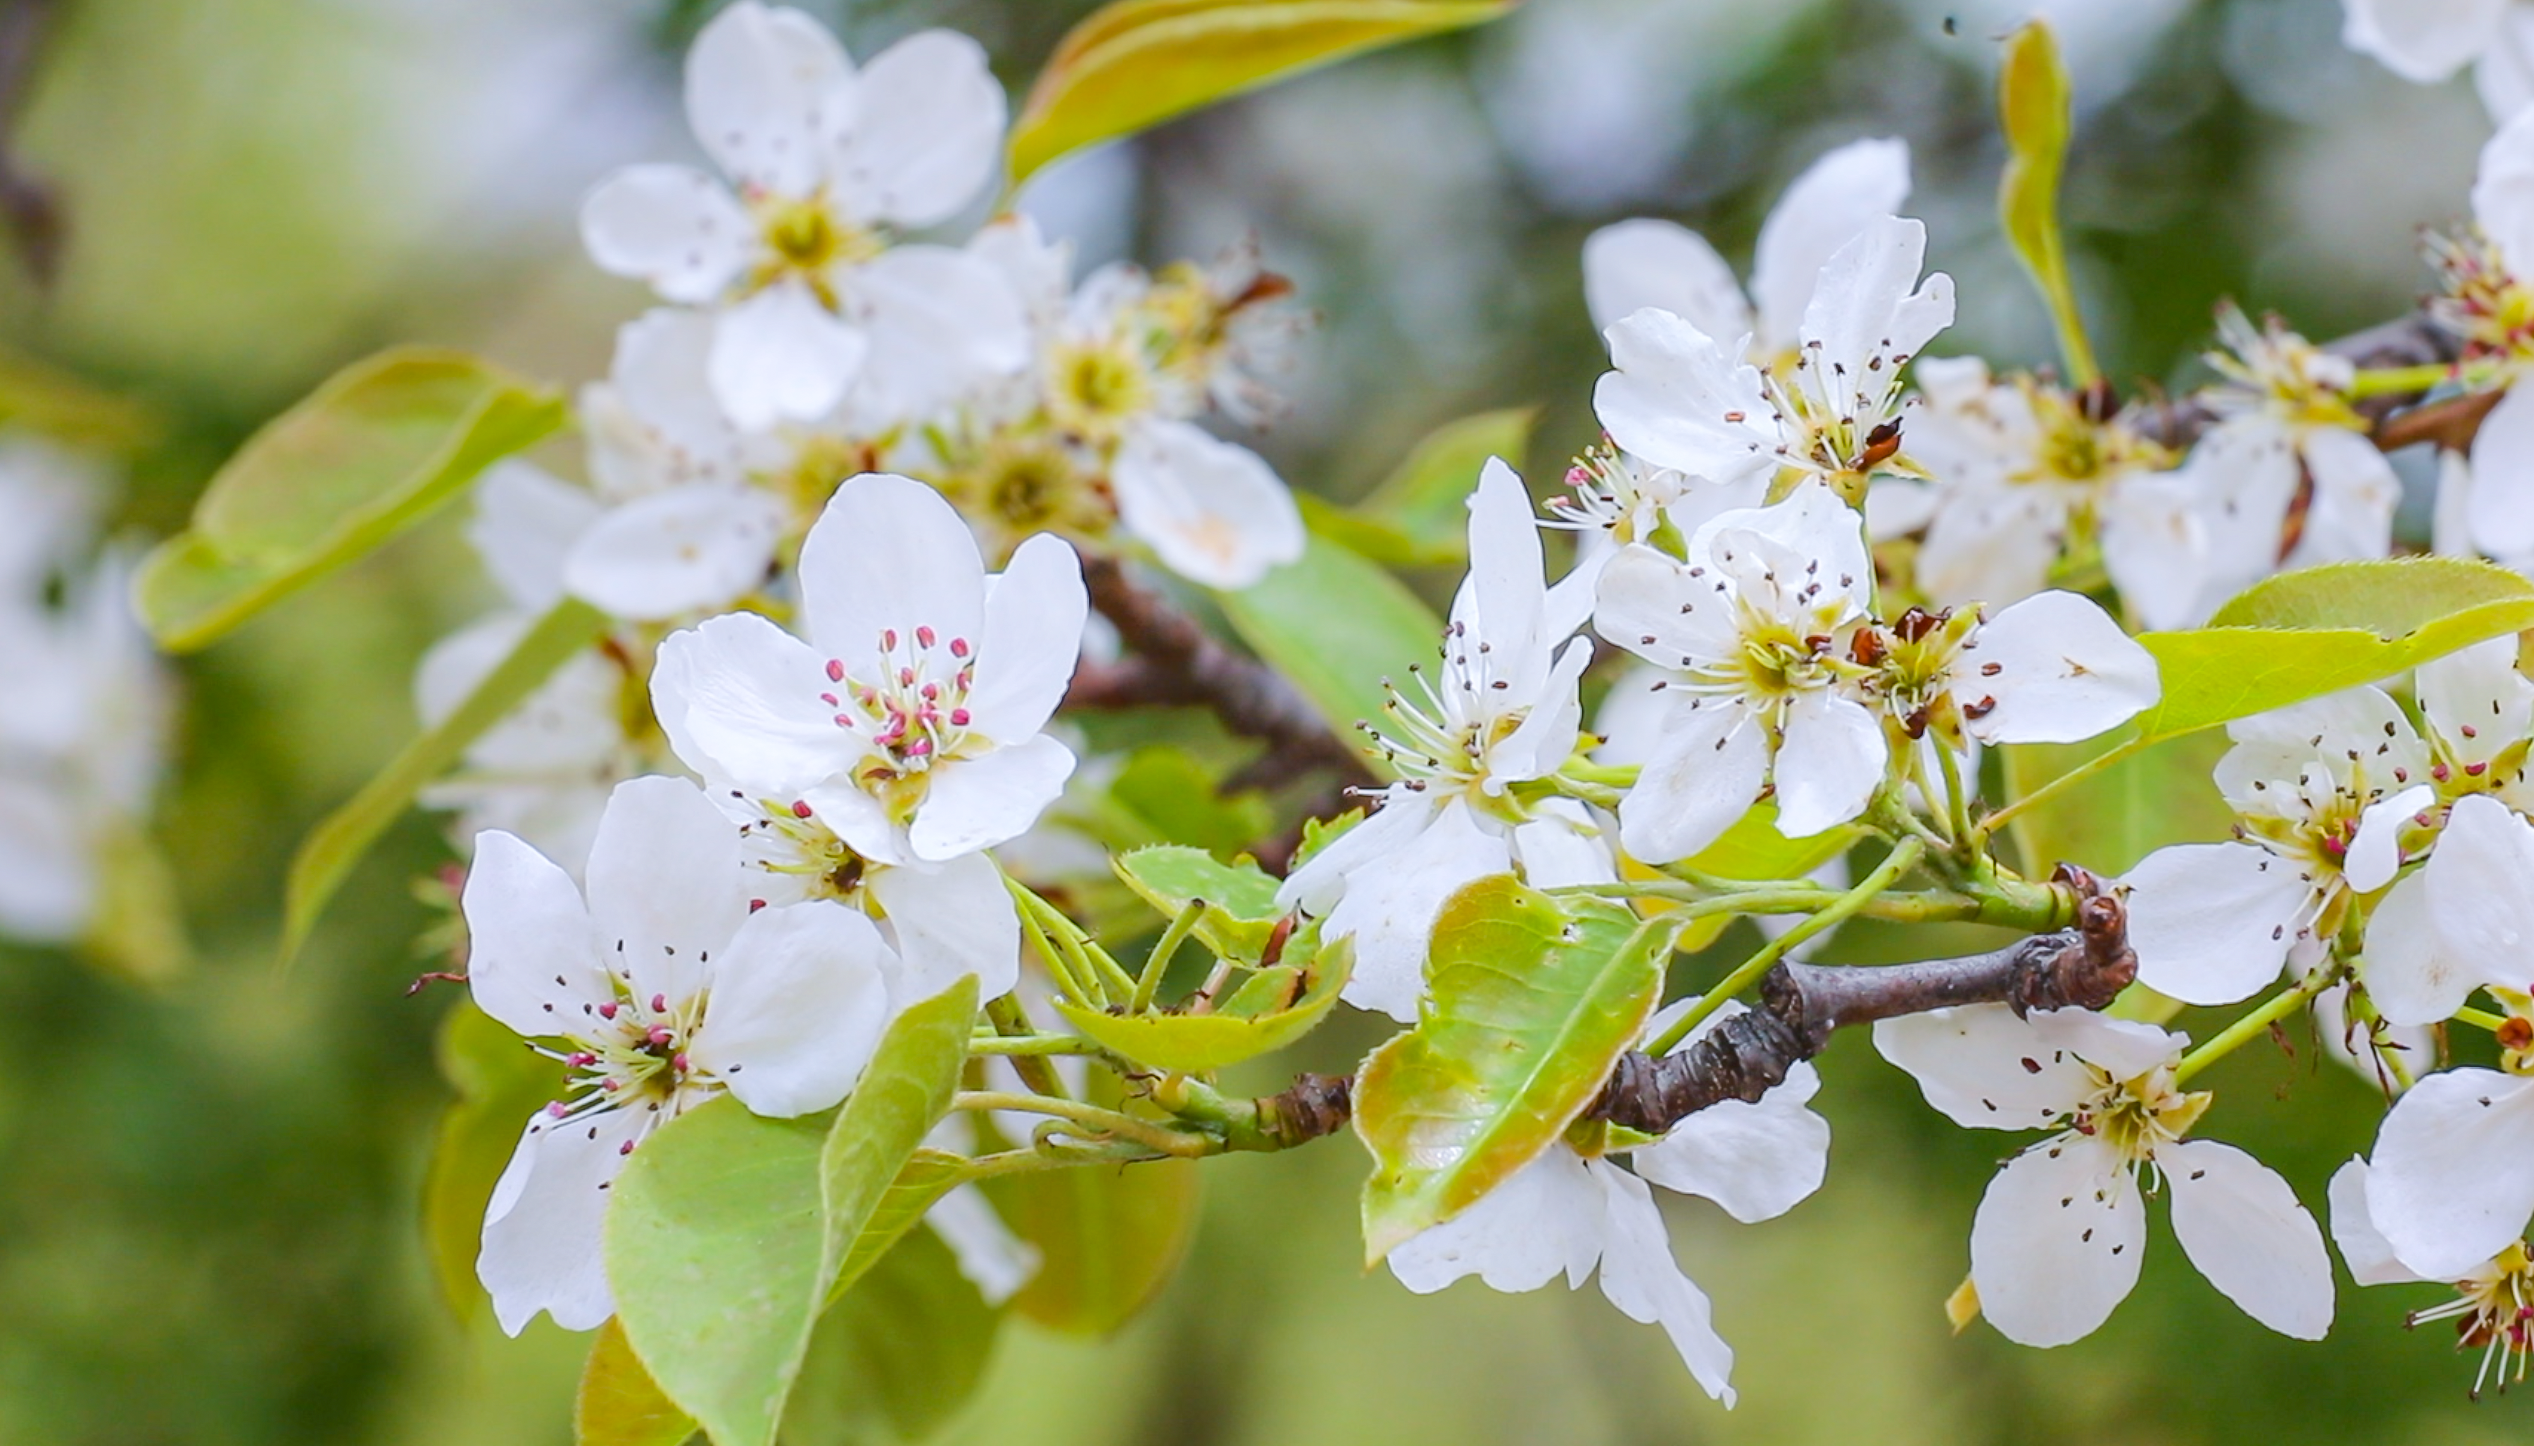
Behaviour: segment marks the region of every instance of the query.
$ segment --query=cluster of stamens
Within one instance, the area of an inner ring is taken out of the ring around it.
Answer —
[[[972,719],[966,700],[974,681],[974,646],[966,637],[943,638],[930,626],[917,626],[909,636],[887,628],[880,637],[875,682],[853,677],[840,658],[826,661],[826,678],[846,692],[821,692],[821,701],[840,710],[832,716],[837,727],[863,734],[869,743],[887,755],[887,762],[876,765],[893,778],[919,773],[959,750]],[[912,648],[900,647],[911,638]]]
[[[561,1063],[569,1072],[567,1098],[548,1103],[539,1124],[544,1129],[562,1128],[604,1111],[639,1107],[665,1117],[719,1088],[719,1082],[694,1067],[687,1048],[705,1014],[706,991],[675,1001],[657,992],[644,999],[622,974],[611,974],[616,998],[583,1006],[585,1017],[575,1032],[565,1035],[566,1049],[530,1044],[535,1051]],[[633,1141],[622,1143],[620,1153],[632,1153]]]
[[[1680,474],[1670,469],[1654,468],[1623,452],[1605,438],[1603,443],[1579,455],[1563,477],[1570,495],[1552,497],[1545,506],[1550,515],[1547,525],[1580,532],[1607,532],[1620,543],[1648,540],[1636,534],[1649,520],[1649,514],[1678,497],[1682,490]]]
[[[2223,414],[2265,409],[2293,424],[2362,427],[2366,425],[2350,405],[2348,393],[2355,379],[2351,362],[2326,352],[2290,330],[2274,315],[2257,327],[2240,309],[2226,305],[2217,314],[2222,349],[2208,353],[2207,361],[2236,386],[2211,392],[2211,404]]]
[[[1402,774],[1409,789],[1422,792],[1438,781],[1464,788],[1485,783],[1487,753],[1522,724],[1529,707],[1506,707],[1499,697],[1510,690],[1510,681],[1496,674],[1493,644],[1470,640],[1466,623],[1455,620],[1446,631],[1441,649],[1443,680],[1439,690],[1420,665],[1411,665],[1411,675],[1423,697],[1421,704],[1385,678],[1386,711],[1395,726],[1395,734],[1386,734],[1367,721],[1357,724],[1371,739],[1375,749]]]
[[[1818,341],[1806,342],[1793,356],[1790,375],[1774,369],[1764,373],[1764,389],[1787,437],[1777,450],[1783,464],[1805,471],[1824,474],[1869,474],[1896,456],[1901,448],[1901,425],[1894,402],[1901,371],[1912,357],[1892,350],[1892,341],[1885,337],[1867,363],[1867,376],[1849,377],[1843,362],[1823,365]],[[1729,412],[1724,420],[1737,424],[1745,419]]]
[[[2450,1318],[2456,1322],[2458,1350],[2481,1348],[2482,1357],[2470,1394],[2475,1400],[2495,1377],[2500,1391],[2525,1379],[2529,1357],[2534,1357],[2534,1265],[2522,1244],[2510,1246],[2491,1262],[2455,1284],[2456,1300],[2409,1314],[2405,1328]]]
[[[2430,316],[2460,339],[2465,361],[2534,359],[2534,295],[2512,275],[2496,244],[2475,227],[2455,234],[2431,233],[2424,242],[2427,258],[2440,279],[2439,292],[2426,303]]]
[[[2148,1190],[2161,1189],[2157,1151],[2184,1138],[2213,1099],[2205,1092],[2183,1092],[2175,1085],[2170,1066],[2161,1066],[2141,1076],[2121,1081],[2090,1062],[2084,1062],[2095,1087],[2070,1118],[2070,1128],[2111,1146],[2127,1164],[2149,1170]]]
[[[748,273],[745,290],[755,292],[790,277],[803,281],[829,311],[839,310],[841,300],[835,289],[837,267],[873,258],[886,248],[884,237],[847,223],[838,216],[822,189],[807,196],[787,196],[750,186],[742,196],[757,223],[762,252]]]

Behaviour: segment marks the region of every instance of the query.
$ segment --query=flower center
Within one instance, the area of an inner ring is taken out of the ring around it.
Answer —
[[[740,827],[749,865],[788,882],[783,901],[799,898],[858,903],[871,864],[822,820],[808,814],[803,803],[758,799],[761,817]],[[751,900],[752,908],[762,906],[766,900]]]
[[[2458,1299],[2408,1315],[2405,1328],[2443,1319],[2455,1320],[2459,1351],[2480,1347],[2483,1356],[2470,1394],[2477,1399],[2494,1374],[2502,1391],[2512,1382],[2521,1383],[2526,1377],[2529,1356],[2534,1356],[2534,1263],[2523,1244],[2514,1244],[2455,1286]]]
[[[1112,439],[1127,422],[1155,408],[1155,389],[1142,354],[1123,338],[1090,343],[1067,343],[1055,347],[1049,370],[1052,384],[1048,404],[1050,416],[1063,431],[1098,440]]]
[[[2118,1080],[2088,1061],[2087,1066],[2096,1087],[2071,1118],[2071,1128],[2108,1143],[2128,1165],[2153,1164],[2157,1150],[2182,1139],[2214,1098],[2209,1092],[2181,1092],[2174,1084],[2170,1066],[2162,1066],[2132,1079]]]
[[[749,195],[748,202],[756,220],[763,252],[748,278],[747,291],[758,291],[790,276],[804,281],[830,311],[840,308],[833,272],[843,265],[869,260],[886,248],[879,234],[846,223],[836,214],[823,191],[796,197],[765,192]]]
[[[1499,675],[1492,643],[1470,640],[1465,622],[1454,622],[1444,635],[1442,681],[1439,690],[1418,664],[1410,667],[1423,699],[1422,704],[1385,679],[1386,710],[1396,726],[1396,737],[1376,732],[1369,723],[1360,725],[1374,740],[1376,747],[1406,776],[1409,788],[1422,792],[1437,782],[1468,793],[1471,802],[1495,806],[1503,784],[1490,782],[1487,758],[1493,748],[1517,731],[1530,712],[1532,698],[1512,698],[1512,681]]]
[[[874,667],[866,674],[851,673],[842,659],[828,659],[824,671],[836,690],[820,692],[820,701],[833,709],[835,726],[861,736],[873,752],[855,769],[855,782],[901,819],[920,803],[928,770],[943,761],[967,755],[982,738],[971,734],[972,714],[967,702],[974,683],[974,644],[964,636],[946,636],[927,624],[907,632],[885,629],[879,638]],[[791,805],[797,817],[809,818],[807,803]]]
[[[2534,293],[2514,278],[2494,242],[2474,227],[2458,234],[2431,236],[2427,243],[2428,260],[2441,279],[2440,294],[2427,303],[2432,316],[2463,339],[2464,359],[2534,360]]]
[[[611,970],[614,998],[589,1007],[578,1031],[565,1036],[567,1049],[537,1049],[567,1067],[566,1097],[545,1106],[549,1127],[607,1111],[639,1107],[666,1119],[721,1090],[720,1080],[694,1066],[687,1050],[706,1013],[708,990],[674,1002],[658,992],[643,998],[622,973]],[[629,1139],[619,1149],[629,1154],[634,1146]]]

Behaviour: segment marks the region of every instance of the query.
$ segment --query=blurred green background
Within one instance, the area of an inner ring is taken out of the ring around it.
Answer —
[[[411,733],[408,680],[418,652],[489,598],[450,516],[181,666],[184,711],[162,824],[201,954],[187,978],[145,991],[53,954],[0,948],[0,1001],[15,1077],[0,1097],[0,1441],[33,1443],[562,1442],[583,1341],[541,1326],[519,1342],[450,1319],[419,1251],[414,1207],[432,1118],[446,1098],[428,1048],[449,993],[404,997],[429,913],[409,885],[449,856],[429,819],[410,818],[359,876],[293,973],[272,965],[282,867],[295,840]],[[1188,1267],[1153,1311],[1108,1343],[1009,1329],[960,1442],[1307,1443],[2517,1440],[2527,1404],[2463,1398],[2471,1364],[2399,1321],[2437,1291],[2345,1291],[2335,1339],[2301,1346],[2255,1327],[2189,1271],[2160,1223],[2139,1294],[2092,1340],[2044,1353],[1945,1326],[1973,1203],[2008,1139],[1952,1129],[1860,1038],[1841,1038],[1822,1063],[1836,1139],[1829,1186],[1782,1222],[1749,1230],[1675,1199],[1676,1248],[1739,1351],[1737,1412],[1705,1402],[1662,1340],[1587,1292],[1500,1297],[1469,1281],[1426,1300],[1358,1270],[1351,1143],[1209,1163],[1205,1214]],[[1480,407],[1541,403],[1540,478],[1593,436],[1587,399],[1598,361],[1574,258],[1591,227],[1627,213],[1686,218],[1739,258],[1782,182],[1829,144],[1871,133],[1910,139],[1936,262],[1960,281],[1963,319],[1943,349],[2044,361],[2047,325],[1995,232],[1990,40],[2029,7],[1996,0],[1535,0],[1495,29],[1371,58],[1205,114],[1044,177],[1026,203],[1091,261],[1209,254],[1253,229],[1323,318],[1285,385],[1296,406],[1260,443],[1300,486],[1351,496],[1433,424]],[[675,57],[710,4],[588,0],[60,0],[20,114],[20,162],[59,191],[69,238],[50,289],[7,266],[0,312],[10,342],[147,401],[166,428],[134,468],[118,517],[142,536],[172,530],[211,467],[254,425],[342,362],[396,339],[457,342],[563,383],[594,376],[642,295],[579,257],[572,220],[580,191],[613,163],[683,153]],[[2081,279],[2109,371],[2123,378],[2182,378],[2221,295],[2328,336],[2395,312],[2419,289],[2414,228],[2457,218],[2487,121],[2465,88],[2413,89],[2339,49],[2336,0],[2107,0],[2056,4],[2085,112],[2067,199]],[[2370,1140],[2377,1099],[2298,1034],[2294,1058],[2256,1047],[2226,1061],[2208,1130],[2278,1164],[2318,1213],[2330,1168]],[[859,54],[930,23],[978,34],[1016,91],[1083,3],[1063,0],[914,0],[817,7]],[[1352,1020],[1276,1066],[1340,1068],[1375,1035]],[[1941,951],[1953,942],[1862,936],[1844,949]]]

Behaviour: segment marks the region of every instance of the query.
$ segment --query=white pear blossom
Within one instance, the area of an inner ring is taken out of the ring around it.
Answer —
[[[2534,393],[2514,384],[2534,366],[2534,331],[2524,320],[2534,309],[2534,184],[2534,109],[2522,110],[2484,145],[2471,197],[2474,225],[2460,236],[2432,237],[2429,254],[2441,273],[2442,291],[2428,302],[2429,314],[2459,339],[2464,365],[2481,372],[2480,384],[2508,388],[2474,435],[2468,472],[2441,478],[2442,484],[2466,482],[2451,503],[2440,488],[2441,548],[2458,551],[2456,532],[2493,558],[2521,560],[2534,553],[2534,426]]]
[[[1900,373],[1921,348],[1954,320],[1953,284],[1940,272],[1920,284],[1926,230],[1916,221],[1883,215],[1837,249],[1820,271],[1798,327],[1795,359],[1786,373],[1767,371],[1746,356],[1746,341],[1716,337],[1672,312],[1644,308],[1614,323],[1606,331],[1615,370],[1602,376],[1595,393],[1595,410],[1614,443],[1648,462],[1727,487],[1785,469],[1831,477],[1862,477],[1891,462],[1900,448]]]
[[[1681,318],[1713,338],[1748,337],[1764,363],[1795,352],[1802,320],[1822,270],[1836,252],[1882,217],[1898,212],[1912,190],[1908,143],[1898,139],[1863,139],[1827,151],[1788,185],[1762,225],[1754,251],[1749,300],[1721,255],[1699,233],[1672,222],[1640,217],[1602,227],[1587,238],[1583,250],[1584,293],[1595,328],[1603,330],[1649,306]]]
[[[1700,1386],[1730,1407],[1732,1350],[1714,1330],[1708,1298],[1678,1268],[1649,1183],[1710,1199],[1746,1225],[1781,1215],[1818,1188],[1826,1172],[1830,1126],[1807,1106],[1820,1084],[1813,1065],[1798,1063],[1756,1102],[1726,1101],[1690,1115],[1659,1140],[1630,1151],[1633,1174],[1606,1157],[1588,1159],[1561,1141],[1455,1217],[1396,1246],[1387,1257],[1392,1273],[1413,1292],[1430,1293],[1473,1273],[1494,1289],[1514,1294],[1540,1288],[1562,1272],[1573,1290],[1597,1269],[1604,1294],[1634,1321],[1661,1324]],[[1699,1001],[1692,997],[1669,1006],[1650,1023],[1645,1035],[1655,1037]],[[1729,1003],[1670,1051],[1686,1050],[1742,1006]]]
[[[2470,64],[2479,94],[2492,117],[2502,123],[2521,113],[2534,98],[2534,5],[2521,0],[2344,0],[2344,43],[2376,59],[2397,74],[2416,83],[2439,83]]]
[[[651,683],[655,711],[678,757],[703,776],[716,803],[746,825],[758,867],[799,894],[852,898],[885,916],[910,967],[942,986],[973,971],[989,998],[1011,988],[1017,964],[1018,918],[985,849],[1021,834],[1060,793],[1075,764],[1073,752],[1043,732],[1074,671],[1088,607],[1076,556],[1062,540],[1043,536],[1021,544],[1004,574],[988,577],[970,531],[939,493],[906,477],[866,473],[840,487],[803,545],[798,577],[802,638],[753,613],[726,614],[664,640]]]
[[[2334,1174],[2328,1190],[2332,1235],[2354,1280],[2361,1286],[2428,1283],[2448,1284],[2455,1292],[2454,1300],[2406,1315],[2405,1328],[2446,1320],[2455,1321],[2458,1350],[2481,1349],[2481,1358],[2470,1393],[2476,1399],[2494,1378],[2502,1388],[2525,1381],[2529,1360],[2534,1360],[2534,1263],[2521,1240],[2509,1243],[2486,1260],[2462,1273],[2431,1278],[2408,1267],[2374,1222],[2369,1205],[2370,1166],[2355,1157]]]
[[[893,244],[895,233],[945,221],[964,208],[993,175],[1005,121],[1005,99],[975,41],[942,29],[910,35],[858,69],[828,32],[803,12],[739,0],[703,28],[686,60],[686,111],[696,139],[731,183],[684,165],[640,164],[615,173],[592,193],[582,209],[582,231],[592,257],[607,270],[648,281],[665,301],[715,308],[707,372],[720,406],[744,427],[762,427],[779,418],[817,419],[834,409],[858,381],[887,395],[891,409],[914,416],[952,397],[976,375],[1016,370],[1025,358],[1019,305],[989,267],[953,247]]]
[[[647,760],[627,735],[623,698],[629,681],[622,665],[603,649],[591,648],[572,656],[512,712],[469,745],[456,771],[421,791],[424,807],[456,811],[456,835],[466,840],[489,828],[509,832],[572,869],[587,857],[606,802],[616,783],[643,771]],[[524,463],[506,460],[477,483],[476,512],[467,534],[504,598],[504,607],[432,646],[416,669],[416,710],[427,728],[443,721],[509,656],[539,617],[563,597],[565,560],[601,509],[592,495]]]
[[[1846,655],[1848,637],[1864,620],[1872,577],[1858,515],[1818,481],[1808,480],[1782,503],[1720,514],[1690,539],[1685,563],[1639,543],[1620,550],[1601,574],[1593,623],[1601,635],[1665,671],[1663,742],[1619,807],[1621,841],[1628,854],[1651,864],[1686,858],[1712,843],[1773,784],[1783,834],[1800,838],[1853,819],[1864,810],[1887,773],[1888,751],[1881,723],[1848,690],[1867,670]]]
[[[2187,1257],[2216,1288],[2263,1325],[2299,1339],[2321,1339],[2333,1315],[2333,1286],[2320,1231],[2285,1181],[2238,1148],[2186,1138],[2211,1096],[2180,1091],[2171,1073],[2187,1040],[2150,1025],[2070,1009],[2018,1017],[2004,1004],[1979,1004],[1878,1021],[1873,1030],[1878,1051],[1916,1078],[1930,1105],[1967,1128],[2058,1131],[2008,1160],[1985,1192],[1970,1233],[1971,1275],[1982,1313],[2007,1338],[2032,1346],[2066,1345],[2098,1328],[2137,1282],[2147,1215],[2140,1176],[2172,1193],[2172,1225]]]
[[[2139,980],[2160,992],[2192,1004],[2223,1004],[2249,997],[2291,965],[2302,973],[2338,931],[2352,895],[2382,889],[2400,865],[2397,837],[2407,820],[2431,802],[2429,751],[2393,700],[2374,687],[2361,687],[2232,723],[2227,730],[2235,745],[2216,766],[2215,783],[2240,821],[2232,843],[2178,845],[2156,851],[2130,871],[2130,938],[2139,958]]]
[[[1580,734],[1579,679],[1592,654],[1590,639],[1569,639],[1581,621],[1582,589],[1545,584],[1543,547],[1523,482],[1501,460],[1489,460],[1470,504],[1470,570],[1455,597],[1438,676],[1421,702],[1394,691],[1390,711],[1397,733],[1382,749],[1405,779],[1382,791],[1379,809],[1293,872],[1279,892],[1279,903],[1325,918],[1324,939],[1354,938],[1356,963],[1343,995],[1351,1003],[1413,1022],[1422,993],[1427,940],[1441,904],[1465,884],[1518,866],[1535,886],[1607,881],[1616,875],[1606,847],[1582,807],[1559,799],[1528,806],[1511,795],[1509,786],[1548,777],[1571,757]]]
[[[587,895],[564,869],[506,832],[481,835],[462,901],[471,937],[468,983],[476,1004],[501,1024],[538,1041],[570,1071],[569,1095],[534,1115],[489,1201],[477,1269],[504,1329],[515,1336],[541,1310],[566,1329],[593,1329],[613,1312],[599,1241],[610,1185],[635,1147],[665,1121],[726,1090],[755,1113],[788,1118],[833,1106],[855,1086],[890,1016],[896,960],[871,921],[852,910],[824,901],[750,910],[735,832],[691,782],[652,776],[623,783],[612,796],[587,863]]]
[[[2523,1072],[2527,1058],[2520,1047],[2503,1049],[2505,1069],[2457,1068],[2426,1075],[2399,1097],[2381,1125],[2364,1183],[2368,1216],[2403,1266],[2423,1277],[2454,1282],[2521,1241],[2534,1207],[2534,1076]]]
[[[1887,629],[1881,644],[1889,653],[1875,686],[1894,721],[1911,737],[1930,736],[1966,752],[1975,744],[2076,742],[2101,735],[2152,706],[2162,694],[2155,658],[2090,599],[2071,592],[2049,591],[2027,597],[1991,617],[1976,609],[1961,614],[1911,611]]]

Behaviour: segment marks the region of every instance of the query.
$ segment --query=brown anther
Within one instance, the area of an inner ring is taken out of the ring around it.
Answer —
[[[2534,1020],[2512,1015],[2502,1020],[2493,1035],[2501,1047],[2507,1050],[2521,1052],[2534,1045]]]
[[[1879,425],[1868,433],[1865,448],[1856,460],[1855,471],[1866,471],[1878,466],[1898,453],[1901,446],[1901,423],[1896,417]]]

